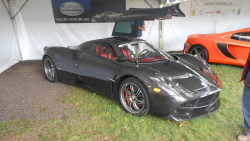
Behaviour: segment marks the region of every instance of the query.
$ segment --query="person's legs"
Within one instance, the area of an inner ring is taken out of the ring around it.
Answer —
[[[242,100],[242,108],[244,119],[244,123],[246,129],[247,127],[247,131],[246,133],[250,135],[250,89],[249,87],[245,87],[244,90],[244,92]]]
[[[238,136],[238,139],[241,141],[250,141],[250,88],[246,86],[244,88],[244,93],[242,99],[242,110],[244,118],[244,125],[247,130],[245,135],[242,135]]]
[[[246,130],[247,128],[246,134],[249,135],[250,135],[250,129],[249,125],[244,118],[244,123]],[[244,117],[245,117],[245,116],[244,115]]]
[[[238,136],[238,139],[241,141],[250,141],[250,86],[249,88],[250,84],[250,72],[249,67],[247,67],[246,72],[247,74],[244,81],[245,86],[244,87],[244,91],[242,99],[242,110],[244,118],[244,125],[246,129],[247,129],[245,134],[243,135]],[[246,64],[247,66],[250,64]]]

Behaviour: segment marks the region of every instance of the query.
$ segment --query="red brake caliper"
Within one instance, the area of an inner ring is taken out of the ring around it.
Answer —
[[[130,95],[128,92],[124,91],[124,92],[126,99],[127,104],[128,104],[132,101],[126,97],[129,97]],[[131,90],[130,89],[129,85],[128,87],[126,87],[127,90]]]

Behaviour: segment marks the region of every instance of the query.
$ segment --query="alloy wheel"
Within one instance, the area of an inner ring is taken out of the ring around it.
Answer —
[[[208,53],[206,49],[204,47],[200,46],[193,46],[189,51],[189,53],[195,56],[199,56],[206,61],[208,61]]]
[[[126,110],[133,114],[137,114],[143,111],[145,106],[145,97],[142,90],[141,90],[139,86],[138,87],[135,83],[129,82],[128,82],[124,84],[123,85],[120,92],[120,99],[122,104]]]
[[[44,68],[45,74],[48,79],[48,80],[53,81],[55,81],[56,75],[56,71],[55,73],[56,70],[54,69],[56,69],[53,63],[50,58],[45,58],[44,63]]]

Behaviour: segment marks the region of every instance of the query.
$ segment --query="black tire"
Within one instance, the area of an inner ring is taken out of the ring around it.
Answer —
[[[136,116],[143,116],[147,114],[149,112],[150,108],[149,98],[146,90],[144,85],[138,80],[134,78],[131,77],[124,80],[121,84],[119,88],[119,96],[120,102],[123,108],[128,112]]]
[[[188,53],[194,55],[195,56],[199,56],[207,62],[208,62],[208,58],[209,56],[208,52],[204,46],[200,45],[196,45],[192,46],[189,50]]]
[[[57,81],[57,71],[56,67],[54,63],[50,57],[46,56],[43,60],[43,64],[44,72],[45,76],[48,81],[53,83]]]

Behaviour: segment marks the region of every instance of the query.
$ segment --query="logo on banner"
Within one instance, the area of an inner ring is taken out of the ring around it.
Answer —
[[[70,16],[77,16],[83,14],[85,9],[84,9],[83,5],[77,2],[65,2],[61,4],[60,7],[60,12],[65,15]]]
[[[235,16],[240,16],[241,12],[242,4],[243,3],[242,0],[236,0],[238,1],[232,0],[193,0],[192,5],[192,11],[191,16],[192,20],[230,20],[235,18]]]
[[[115,18],[119,16],[118,14],[125,12],[126,8],[126,0],[51,0],[53,10],[54,18],[56,23],[81,23],[102,22],[112,22]],[[112,14],[107,12],[112,11]]]

